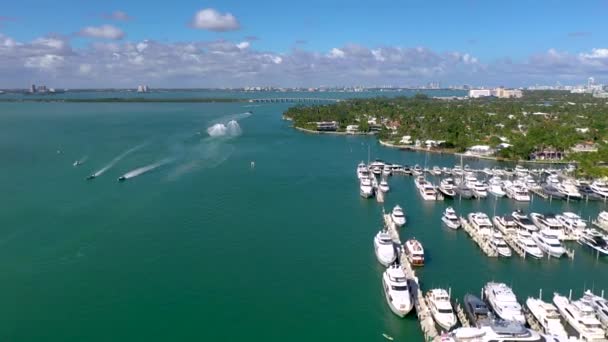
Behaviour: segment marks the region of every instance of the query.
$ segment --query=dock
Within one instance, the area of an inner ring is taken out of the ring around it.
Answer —
[[[532,314],[528,309],[524,308],[523,311],[524,315],[529,326],[534,330],[538,332],[543,332],[544,330],[538,321]]]
[[[513,251],[521,257],[525,259],[526,257],[526,253],[524,249],[518,244],[514,236],[510,234],[503,234],[503,237],[505,241]]]
[[[453,305],[454,307],[456,312],[457,318],[460,323],[462,327],[469,327],[471,326],[469,320],[466,315],[462,307],[459,302],[457,302]]]
[[[477,231],[473,228],[465,218],[460,217],[461,226],[468,234],[471,238],[480,248],[488,257],[498,257],[497,251],[489,245],[489,240],[481,235],[479,235]]]
[[[377,188],[376,189],[376,196],[375,196],[378,203],[384,203],[384,199],[385,193]]]
[[[535,195],[536,195],[544,199],[549,199],[550,196],[541,189],[543,188],[532,188],[528,190]]]
[[[401,245],[401,242],[397,226],[394,223],[390,217],[390,215],[385,213],[383,208],[383,214],[384,226],[389,233],[392,239],[393,243],[398,244],[396,245]]]

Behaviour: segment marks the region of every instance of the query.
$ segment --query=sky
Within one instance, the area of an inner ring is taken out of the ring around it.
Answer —
[[[308,87],[319,86],[414,86],[438,81],[443,85],[526,86],[536,84],[581,84],[591,75],[598,81],[608,83],[608,0],[586,1],[479,1],[475,0],[449,1],[357,1],[312,0],[295,2],[269,1],[151,1],[135,0],[125,1],[22,0],[4,2],[0,9],[0,88],[24,88],[33,83],[59,87],[134,87],[141,83],[153,87],[229,87],[262,86]]]

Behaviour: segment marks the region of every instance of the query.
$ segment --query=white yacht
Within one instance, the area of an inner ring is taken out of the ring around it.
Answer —
[[[578,239],[578,243],[582,245],[586,245],[592,249],[599,255],[608,255],[608,238],[598,231],[594,229],[588,229],[583,232]]]
[[[605,229],[603,230],[608,230],[608,211],[603,211],[599,213],[597,219],[594,223],[594,224],[600,228]]]
[[[494,231],[492,234],[490,241],[490,245],[497,251],[500,256],[505,257],[511,257],[512,253],[511,249],[509,247],[506,243],[504,239],[502,234],[498,231]]]
[[[367,177],[363,178],[361,178],[360,183],[360,195],[365,198],[368,198],[373,196],[374,194],[374,190],[371,179]]]
[[[560,193],[567,199],[580,199],[583,197],[574,183],[568,180],[565,180],[564,182],[558,183],[554,185],[555,189]]]
[[[468,176],[466,180],[466,184],[471,190],[476,198],[486,198],[488,194],[487,192],[488,188],[485,184],[478,180],[473,176]]]
[[[565,212],[560,215],[556,215],[557,220],[561,223],[568,232],[573,234],[576,236],[580,236],[581,232],[586,229],[587,225],[585,221],[581,219],[581,217],[576,214],[572,212]]]
[[[440,168],[438,166],[434,166],[430,172],[432,175],[437,176],[441,176],[442,172]]]
[[[542,336],[536,331],[529,329],[522,325],[510,322],[501,321],[489,326],[483,326],[478,328],[470,327],[461,327],[453,331],[446,336],[442,336],[441,341],[444,342],[540,342],[551,341]]]
[[[530,312],[542,327],[545,334],[567,338],[569,336],[561,322],[561,318],[558,310],[553,304],[545,302],[540,299],[532,298],[531,297],[526,300],[526,305]]]
[[[461,166],[456,164],[452,170],[452,174],[455,176],[462,176],[463,174],[463,170]]]
[[[494,177],[489,180],[489,183],[488,192],[497,197],[503,197],[507,194],[506,193],[502,188],[502,180],[498,177]]]
[[[413,307],[412,295],[403,269],[398,265],[393,265],[385,270],[382,278],[385,295],[388,304],[392,311],[399,317],[403,317],[411,311]]]
[[[516,236],[516,242],[518,246],[523,249],[526,254],[539,259],[543,257],[544,253],[532,237],[531,233],[524,229],[518,229]]]
[[[454,182],[452,178],[445,178],[440,181],[439,189],[438,190],[445,196],[450,198],[455,197],[456,194],[454,188]]]
[[[541,188],[540,186],[532,176],[528,175],[522,179],[522,181],[528,190],[537,189]]]
[[[383,167],[381,166],[375,165],[377,166],[371,166],[370,164],[370,169],[373,174],[379,176],[382,174]]]
[[[588,341],[605,341],[605,333],[601,326],[601,322],[597,318],[593,308],[581,300],[575,301],[570,301],[567,297],[554,293],[553,302],[561,314],[571,327],[579,333],[581,339]]]
[[[359,163],[356,170],[358,179],[360,179],[366,176],[369,176],[369,172],[367,167],[365,163],[361,162],[362,163]]]
[[[379,187],[378,187],[380,191],[385,192],[383,193],[389,192],[390,188],[387,181],[384,179],[379,183]]]
[[[590,186],[590,189],[597,194],[604,198],[608,197],[608,185],[607,183],[602,181],[597,180],[593,182],[592,182]]]
[[[460,221],[456,214],[455,210],[451,207],[447,207],[449,208],[446,208],[442,216],[442,220],[444,224],[448,227],[452,229],[457,229],[461,227]]]
[[[484,295],[490,306],[498,317],[507,321],[513,321],[523,324],[527,323],[522,312],[522,308],[511,288],[506,285],[507,284],[501,283],[489,282],[484,287]]]
[[[421,176],[423,173],[423,171],[420,165],[416,164],[413,169],[412,172],[413,175],[416,176]]]
[[[392,174],[392,170],[390,166],[388,165],[384,165],[382,172],[382,174],[384,177],[391,176]]]
[[[530,217],[533,223],[541,230],[546,229],[552,231],[560,240],[564,240],[564,231],[563,226],[557,219],[554,214],[549,213],[547,214],[531,213]]]
[[[505,192],[507,197],[512,199],[516,201],[524,202],[528,202],[530,201],[530,197],[528,189],[514,182],[513,183],[507,184],[505,186]]]
[[[422,245],[417,239],[411,239],[406,241],[404,245],[404,251],[408,260],[412,266],[424,266],[424,250]]]
[[[511,215],[505,215],[501,216],[494,216],[492,220],[495,226],[504,234],[509,235],[514,234],[516,233],[518,229],[518,225],[514,219]]]
[[[488,237],[490,236],[493,230],[493,226],[492,223],[486,214],[482,212],[472,213],[468,214],[468,218],[469,222],[474,229],[478,231],[480,235]]]
[[[529,232],[533,232],[538,231],[538,227],[534,224],[522,210],[517,210],[513,212],[512,211],[511,217],[512,216],[515,222],[521,229],[525,229]]]
[[[525,168],[520,165],[517,165],[514,170],[515,175],[520,178],[526,177],[529,173],[529,170]]]
[[[600,321],[604,328],[608,328],[608,300],[594,294],[590,290],[586,290],[582,299],[582,300],[595,309],[597,317]]]
[[[443,196],[440,194],[438,194],[435,188],[431,183],[427,181],[421,176],[420,176],[415,180],[416,184],[416,188],[417,187],[420,194],[424,200],[443,200]]]
[[[543,251],[551,256],[559,258],[566,252],[559,239],[557,235],[552,231],[547,229],[543,229],[539,231],[532,233],[532,238]]]
[[[494,174],[492,170],[490,168],[486,167],[482,169],[481,172],[488,176],[493,176]]]
[[[391,265],[396,260],[397,256],[391,237],[387,231],[380,231],[374,238],[374,247],[376,256],[378,260],[382,265],[387,266]]]
[[[452,307],[449,296],[448,292],[444,289],[432,289],[426,293],[426,298],[430,308],[432,316],[439,326],[447,331],[453,328],[457,324],[457,319]]]
[[[399,227],[403,226],[406,222],[406,218],[404,210],[398,205],[396,205],[393,209],[390,215],[391,219],[395,225]]]

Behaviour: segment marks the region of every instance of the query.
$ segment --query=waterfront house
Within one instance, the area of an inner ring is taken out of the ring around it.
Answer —
[[[489,156],[493,155],[496,151],[494,149],[487,145],[477,145],[469,147],[465,153],[465,155],[476,156]]]
[[[413,144],[412,137],[410,135],[406,135],[404,136],[403,136],[399,143],[399,144],[404,145],[411,145]]]
[[[355,134],[359,133],[359,125],[348,125],[346,128],[346,133],[349,134]]]
[[[321,122],[316,122],[316,126],[318,131],[336,131],[338,127],[338,123],[335,121],[330,121],[328,122],[325,121]]]
[[[528,156],[530,160],[546,160],[550,161],[563,160],[565,152],[552,147],[545,147],[543,148],[538,148]]]
[[[592,142],[593,141],[588,141],[586,142],[578,143],[571,148],[570,151],[574,153],[578,153],[597,152],[598,150],[598,145]]]

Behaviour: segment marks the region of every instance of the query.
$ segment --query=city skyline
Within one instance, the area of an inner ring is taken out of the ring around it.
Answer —
[[[151,88],[176,87],[216,88],[258,86],[293,87],[344,86],[414,86],[437,82],[447,86],[462,84],[515,87],[523,87],[538,84],[584,84],[591,75],[601,84],[608,78],[608,50],[600,36],[608,27],[602,17],[608,7],[605,1],[590,1],[579,4],[563,4],[513,2],[506,8],[491,3],[478,1],[415,3],[396,4],[382,1],[373,5],[355,2],[344,5],[315,1],[304,4],[290,4],[288,8],[276,1],[267,1],[262,4],[244,4],[236,1],[208,2],[185,1],[176,6],[142,6],[140,2],[121,3],[114,1],[88,5],[85,9],[73,0],[50,4],[38,1],[8,3],[0,13],[0,88],[26,88],[30,83],[51,84],[59,88],[131,87],[147,83]],[[51,10],[63,14],[59,16],[47,16]]]

